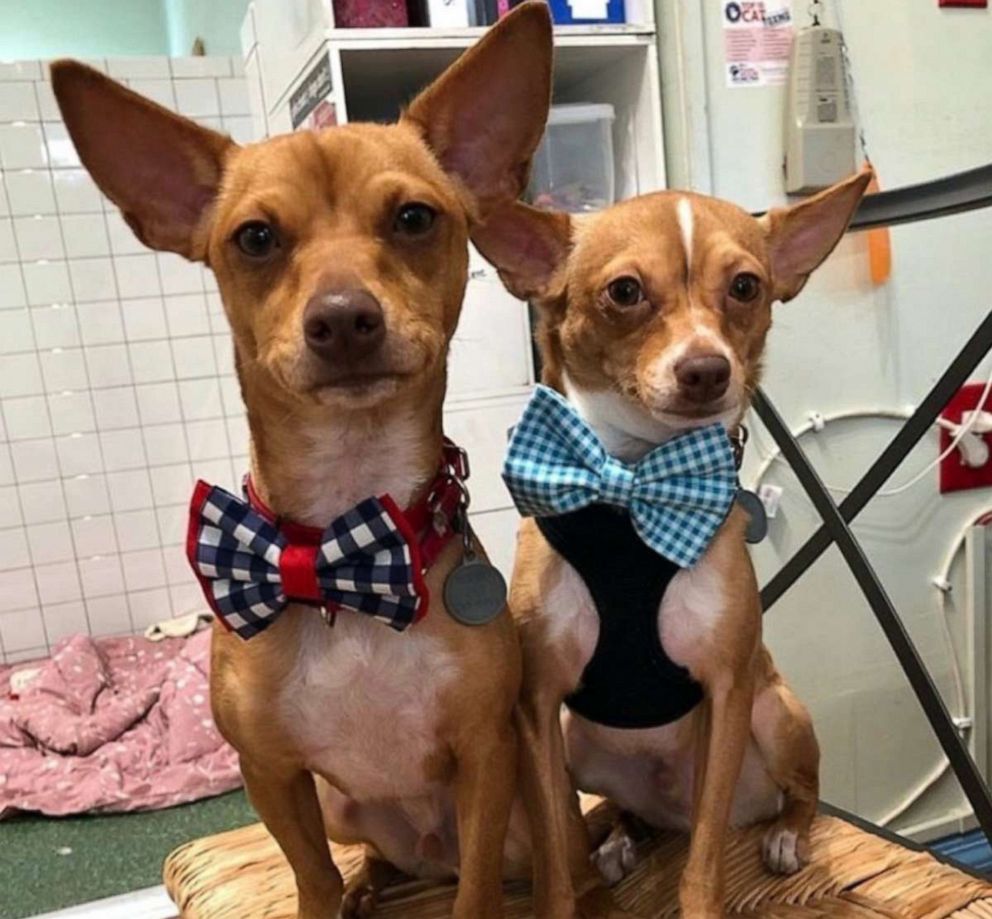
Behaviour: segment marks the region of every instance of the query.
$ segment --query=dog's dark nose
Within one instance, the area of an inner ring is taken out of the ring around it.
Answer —
[[[684,357],[676,364],[674,371],[681,395],[690,401],[701,404],[712,402],[724,395],[728,388],[731,376],[731,365],[726,357],[714,354],[696,354]]]
[[[385,337],[384,315],[378,300],[367,291],[360,289],[346,289],[320,293],[309,300],[303,315],[303,332],[308,347],[316,354],[325,359],[335,361],[367,357],[380,347]]]

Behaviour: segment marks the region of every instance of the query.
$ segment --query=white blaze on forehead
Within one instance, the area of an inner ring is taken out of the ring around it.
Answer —
[[[691,269],[694,228],[694,218],[691,200],[687,197],[680,197],[677,207],[677,213],[685,254],[687,270]]]

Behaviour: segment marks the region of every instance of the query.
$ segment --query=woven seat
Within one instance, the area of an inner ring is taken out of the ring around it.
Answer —
[[[728,841],[727,903],[730,914],[773,919],[992,919],[992,885],[940,862],[928,854],[908,849],[834,817],[820,816],[812,832],[812,863],[790,879],[772,876],[763,867],[759,854],[762,827],[734,832]],[[164,867],[165,885],[184,919],[294,919],[295,891],[292,873],[277,846],[260,823],[188,843],[170,854]],[[678,881],[686,859],[687,839],[682,834],[663,833],[642,846],[635,870],[616,888],[617,900],[628,910],[647,917],[675,916]],[[446,919],[451,913],[455,886],[411,881],[386,890],[374,916],[380,919]],[[526,885],[506,885],[506,919],[528,919],[532,916]],[[333,846],[335,860],[346,877],[356,869],[362,856],[359,848]]]

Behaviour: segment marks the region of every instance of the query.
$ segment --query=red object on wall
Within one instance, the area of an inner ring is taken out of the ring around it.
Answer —
[[[940,493],[987,487],[992,487],[992,458],[981,468],[972,468],[962,464],[960,451],[956,450],[940,463]],[[960,424],[964,412],[979,409],[978,403],[985,384],[966,384],[954,395],[940,415],[955,424]],[[948,447],[953,437],[953,433],[941,428],[940,433],[940,452],[943,453]],[[992,454],[992,434],[981,435],[989,446]],[[992,394],[984,404],[985,411],[992,411]]]
[[[988,4],[988,0],[939,0],[939,5],[941,8],[948,7],[983,8],[987,8]]]
[[[335,27],[354,28],[406,27],[410,24],[406,0],[333,0]]]
[[[311,115],[312,125],[314,130],[319,130],[337,125],[336,114],[336,106],[325,99],[318,104]]]

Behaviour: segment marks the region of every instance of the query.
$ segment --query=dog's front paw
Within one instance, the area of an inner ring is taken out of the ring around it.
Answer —
[[[369,884],[359,883],[345,892],[340,911],[340,919],[365,919],[373,915],[378,901],[378,890]]]
[[[617,827],[595,852],[591,856],[592,863],[596,867],[607,884],[612,886],[620,882],[634,867],[636,860],[636,849],[634,841],[622,827]]]
[[[796,873],[809,863],[809,848],[808,839],[790,827],[776,823],[769,828],[764,837],[762,847],[763,860],[767,868],[776,874],[789,875]]]

